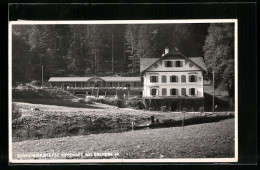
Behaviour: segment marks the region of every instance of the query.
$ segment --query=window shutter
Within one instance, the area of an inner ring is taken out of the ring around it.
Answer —
[[[183,63],[184,62],[180,61],[180,67],[183,67]]]
[[[158,82],[158,78],[159,77],[155,76],[155,82]]]
[[[166,76],[163,75],[162,78],[162,83],[166,83]]]
[[[176,89],[176,95],[180,95],[178,93],[178,89]]]
[[[163,90],[163,95],[167,95],[167,89],[165,87]]]
[[[195,80],[196,83],[197,81],[197,76],[194,76]]]
[[[150,82],[152,82],[152,76],[150,76]]]
[[[178,82],[178,76],[176,76],[176,82]]]
[[[182,74],[181,79],[182,82],[186,82],[186,77],[187,76],[183,75]]]
[[[163,62],[165,63],[165,67],[167,67],[167,61]]]
[[[189,89],[189,95],[191,95],[191,89]]]
[[[186,95],[186,89],[184,88],[182,88],[182,95]]]

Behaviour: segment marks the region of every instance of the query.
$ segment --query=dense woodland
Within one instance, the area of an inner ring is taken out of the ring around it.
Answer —
[[[170,50],[176,48],[182,53],[188,57],[203,57],[209,70],[208,77],[211,78],[211,71],[214,69],[216,73],[217,87],[222,87],[232,93],[234,78],[234,24],[125,24],[127,25],[119,24],[115,25],[110,25],[12,25],[12,59],[13,85],[24,82],[29,82],[33,80],[41,80],[41,70],[43,65],[44,81],[46,82],[52,76],[91,76],[95,75],[110,76],[114,75],[129,76],[139,76],[139,58],[146,57],[161,57],[163,51],[167,46]]]

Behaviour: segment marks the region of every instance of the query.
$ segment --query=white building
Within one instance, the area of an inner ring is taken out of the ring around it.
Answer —
[[[191,57],[189,58],[178,52],[176,53],[168,53],[168,49],[164,50],[166,54],[159,58],[140,58],[140,71],[142,76],[143,84],[143,99],[149,99],[151,104],[151,99],[157,100],[160,99],[166,99],[169,101],[167,105],[173,110],[181,110],[185,105],[185,108],[194,107],[198,108],[198,103],[201,108],[205,103],[201,102],[196,103],[194,99],[199,99],[197,100],[203,101],[204,96],[203,91],[203,71],[207,71],[202,57]],[[193,102],[185,102],[190,99],[193,99]],[[162,102],[165,106],[165,101]]]

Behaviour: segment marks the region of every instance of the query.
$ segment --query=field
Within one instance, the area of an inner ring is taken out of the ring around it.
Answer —
[[[66,157],[67,159],[74,158],[80,159],[113,158],[132,158],[130,159],[159,158],[229,158],[234,157],[234,119],[229,119],[214,123],[209,123],[182,127],[165,128],[142,130],[130,132],[97,134],[84,136],[68,137],[19,142],[13,142],[13,157],[16,158],[17,154],[22,154],[34,152],[35,153],[84,153],[85,156]],[[93,153],[118,153],[118,156],[105,157],[93,156]]]
[[[57,96],[55,91],[51,93],[41,90],[30,92],[30,96],[26,93],[20,92],[15,94],[20,97],[14,98],[13,103],[16,107],[19,114],[18,118],[12,120],[12,125],[13,159],[28,159],[25,154],[40,153],[46,156],[38,158],[36,155],[34,158],[45,159],[87,159],[112,158],[135,159],[160,158],[227,158],[234,157],[234,112],[219,112],[214,115],[207,113],[190,112],[184,114],[180,112],[165,112],[157,111],[137,110],[129,108],[119,108],[115,106],[98,103],[94,103],[88,104],[80,102],[77,97],[59,91],[60,96]],[[164,126],[149,128],[136,129],[132,130],[131,122],[134,121],[136,126],[151,124],[151,116],[153,116],[158,122]],[[47,157],[51,153],[57,153],[56,157]],[[185,119],[183,128],[181,127],[183,118]],[[29,98],[34,95],[37,98]],[[64,95],[69,97],[63,98]]]
[[[150,123],[150,117],[152,116],[163,125],[172,126],[182,126],[182,120],[185,115],[185,124],[192,124],[210,122],[218,121],[223,119],[230,118],[224,113],[219,113],[213,116],[199,113],[188,113],[184,114],[180,112],[167,112],[153,111],[137,110],[126,108],[120,108],[113,106],[97,103],[89,105],[70,101],[68,101],[70,107],[64,106],[62,105],[67,101],[60,101],[56,99],[35,99],[32,103],[44,103],[48,102],[56,105],[37,104],[18,102],[14,102],[22,116],[19,118],[12,121],[13,133],[13,141],[19,141],[41,139],[69,136],[85,135],[108,132],[119,132],[131,130],[131,122],[134,121],[136,126],[142,125],[146,125]],[[30,110],[33,108],[37,108],[39,110]]]

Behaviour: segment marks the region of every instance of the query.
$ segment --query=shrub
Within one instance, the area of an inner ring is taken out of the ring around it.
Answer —
[[[39,81],[35,80],[34,80],[29,84],[36,86],[40,86],[41,84]]]
[[[82,99],[82,98],[78,100],[79,103],[86,104],[94,104],[94,103],[90,98],[84,99]]]
[[[100,103],[111,105],[116,106],[121,108],[125,107],[125,103],[124,100],[115,98],[93,98],[94,101]]]
[[[129,107],[139,109],[144,109],[145,107],[143,103],[142,99],[136,98],[129,98],[126,102],[126,106]]]
[[[19,118],[23,115],[22,114],[19,109],[19,107],[15,104],[13,102],[12,107],[12,120],[14,120]]]

